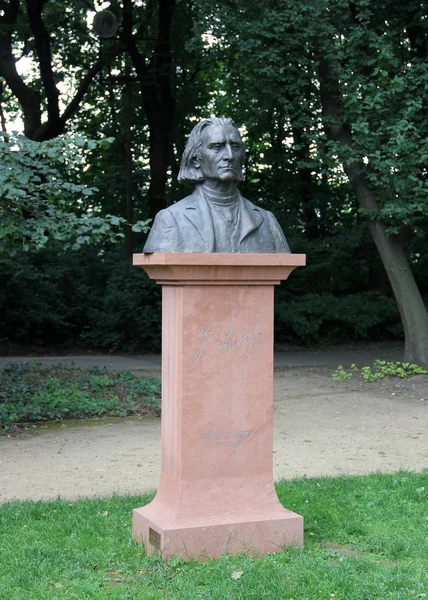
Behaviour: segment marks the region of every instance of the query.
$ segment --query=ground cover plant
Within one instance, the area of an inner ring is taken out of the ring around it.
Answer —
[[[341,365],[339,365],[336,370],[332,373],[332,377],[337,381],[347,380],[353,377],[357,377],[365,381],[369,382],[392,377],[405,378],[420,374],[427,374],[428,371],[418,365],[400,361],[392,362],[380,360],[376,360],[373,364],[359,367],[353,363],[348,370]]]
[[[0,369],[0,431],[6,432],[21,423],[31,423],[50,420],[77,419],[88,417],[137,415],[144,416],[160,416],[160,377],[137,377],[128,372],[115,372],[97,368],[84,369],[71,366],[58,365],[47,367],[35,362],[20,364],[8,364]]]
[[[158,557],[146,557],[143,548],[131,540],[131,509],[150,501],[150,497],[116,497],[75,501],[58,500],[51,502],[12,502],[0,506],[0,598],[11,600],[107,599],[118,600],[279,600],[405,600],[428,597],[427,556],[428,471],[419,474],[404,472],[391,475],[375,474],[366,476],[295,480],[276,484],[281,503],[305,516],[305,546],[303,550],[293,549],[259,558],[240,555],[200,563],[175,559],[163,563]]]

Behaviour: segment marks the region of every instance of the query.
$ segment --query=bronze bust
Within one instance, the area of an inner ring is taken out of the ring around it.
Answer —
[[[286,253],[290,252],[286,239],[278,222],[272,213],[257,206],[241,196],[236,186],[243,178],[242,170],[245,153],[245,149],[239,131],[233,121],[228,118],[210,118],[202,121],[194,127],[189,137],[182,159],[178,180],[195,188],[192,194],[157,214],[143,251],[147,253],[160,252],[225,252]]]

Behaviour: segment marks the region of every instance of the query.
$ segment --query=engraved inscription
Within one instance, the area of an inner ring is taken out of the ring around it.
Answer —
[[[249,431],[223,432],[215,432],[203,433],[202,436],[205,439],[213,440],[226,439],[224,440],[233,439],[237,439],[248,438],[251,434],[251,430]]]
[[[228,447],[237,448],[242,447],[242,443],[240,442],[217,442],[215,445],[216,448],[223,448]]]
[[[238,448],[242,447],[244,439],[248,439],[251,435],[251,430],[249,431],[221,432],[211,432],[203,433],[202,436],[203,439],[209,441],[213,447],[218,448]]]

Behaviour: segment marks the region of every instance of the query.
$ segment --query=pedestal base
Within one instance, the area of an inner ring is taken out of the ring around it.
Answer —
[[[261,556],[271,552],[281,552],[286,545],[303,545],[303,518],[299,515],[286,509],[282,509],[282,514],[273,516],[266,514],[265,518],[259,517],[255,518],[252,514],[242,515],[242,520],[226,522],[220,519],[215,524],[214,519],[206,520],[205,525],[183,524],[177,526],[165,524],[160,513],[156,518],[149,519],[146,515],[145,507],[133,510],[133,538],[140,543],[144,543],[147,553],[158,553],[166,559],[176,556],[186,559],[204,560],[224,554],[244,553],[251,556]]]
[[[156,497],[150,505],[133,510],[133,538],[145,545],[147,553],[158,552],[165,558],[176,556],[199,559],[240,552],[258,555],[281,551],[285,545],[301,545],[303,541],[303,518],[280,505],[273,483],[273,286],[304,261],[300,255],[178,254],[135,255],[134,263],[143,266],[151,277],[163,284],[162,351],[162,474]]]

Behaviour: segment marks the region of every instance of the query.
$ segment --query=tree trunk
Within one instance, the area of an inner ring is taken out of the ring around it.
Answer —
[[[172,61],[171,36],[172,23],[176,0],[160,0],[157,19],[157,32],[154,47],[148,64],[145,56],[141,53],[137,44],[137,38],[133,33],[133,8],[131,0],[123,0],[123,41],[126,46],[132,60],[142,92],[143,102],[149,127],[149,136],[150,150],[149,154],[150,172],[150,181],[148,198],[149,204],[149,215],[153,219],[159,211],[166,207],[166,192],[167,174],[170,163],[170,152],[175,103],[172,80]]]
[[[387,233],[385,224],[377,219],[369,219],[369,228],[387,274],[395,297],[402,320],[405,336],[405,360],[428,368],[428,315],[427,311],[404,252],[397,237]],[[353,163],[344,169],[354,190],[360,206],[371,211],[379,209],[375,196],[366,184],[361,174],[361,167]]]
[[[150,150],[149,154],[150,166],[150,173],[151,175],[149,189],[149,216],[153,219],[159,211],[166,207],[166,192],[167,174],[170,161],[170,144],[172,128],[172,121],[171,126],[163,127],[160,123],[151,123],[150,130]]]
[[[369,217],[369,228],[390,282],[402,320],[405,337],[405,360],[428,368],[428,313],[403,250],[397,237],[387,233],[386,224],[374,217]],[[352,146],[352,134],[343,117],[340,100],[339,85],[331,65],[327,60],[323,59],[319,64],[320,93],[323,115],[326,124],[325,128],[329,138],[343,146],[344,150]],[[349,179],[360,206],[371,213],[377,213],[379,208],[378,202],[365,177],[365,163],[356,161],[349,163],[342,157],[342,162],[344,170]]]
[[[295,151],[298,163],[297,169],[299,181],[299,185],[302,204],[302,214],[305,225],[306,236],[310,239],[314,239],[318,237],[320,233],[318,219],[314,206],[313,186],[312,169],[309,167],[301,166],[305,163],[308,164],[310,157],[310,150],[309,145],[305,139],[303,128],[292,125],[292,131],[295,147]]]
[[[172,89],[172,64],[171,31],[176,0],[159,0],[158,29],[156,42],[147,73],[148,77],[142,82],[143,100],[147,113],[150,131],[150,158],[151,178],[149,190],[149,212],[151,219],[162,209],[166,207],[166,193],[167,173],[170,161],[169,157],[175,107],[175,100]]]
[[[8,86],[22,107],[24,124],[24,132],[27,137],[32,138],[36,130],[40,127],[42,114],[41,107],[41,98],[39,93],[26,84],[18,73],[16,66],[16,59],[12,52],[13,34],[16,27],[19,13],[19,0],[11,0],[4,8],[3,13],[0,17],[0,26],[2,30],[0,37],[0,77],[3,77]]]
[[[54,76],[52,63],[53,61],[52,57],[50,36],[45,26],[42,15],[43,9],[45,4],[45,0],[26,0],[28,18],[34,37],[34,41],[39,64],[41,78],[45,93],[48,117],[48,121],[50,122],[53,129],[59,128],[60,113],[59,106],[59,92],[56,86]]]
[[[132,176],[133,170],[132,147],[132,120],[131,116],[132,106],[132,85],[130,77],[130,68],[126,60],[125,70],[126,82],[122,93],[123,99],[123,110],[124,114],[123,135],[125,178],[125,204],[124,215],[127,222],[125,226],[125,245],[126,255],[128,259],[132,259],[133,249],[133,237],[132,233],[133,213],[133,181]]]
[[[2,132],[6,133],[7,128],[5,114],[3,108],[3,93],[4,89],[2,80],[1,82],[0,80],[0,127]]]

